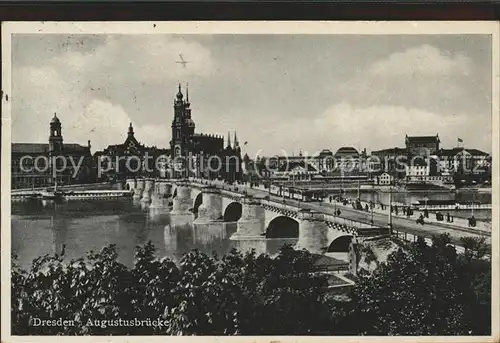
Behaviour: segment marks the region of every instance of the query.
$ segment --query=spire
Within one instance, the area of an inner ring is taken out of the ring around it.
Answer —
[[[230,133],[228,130],[228,134],[227,147],[231,147]]]
[[[234,140],[235,148],[239,147],[239,143],[237,138],[237,134],[235,130],[234,136]]]
[[[181,84],[179,81],[178,88],[178,92],[176,98],[177,96],[178,101],[181,101],[183,97],[183,95],[181,89]]]
[[[189,105],[189,98],[188,87],[188,83],[186,83],[186,101]]]
[[[128,134],[129,136],[134,135],[133,127],[131,122],[129,123]]]

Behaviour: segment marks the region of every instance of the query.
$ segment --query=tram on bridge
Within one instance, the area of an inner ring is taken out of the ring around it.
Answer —
[[[302,188],[274,185],[269,185],[269,194],[272,195],[285,198],[306,202],[322,201],[326,196],[326,192],[320,190],[300,189]]]

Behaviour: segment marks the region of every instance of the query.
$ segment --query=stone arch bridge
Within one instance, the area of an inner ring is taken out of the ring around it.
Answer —
[[[237,222],[237,230],[230,239],[237,240],[250,240],[266,238],[278,238],[283,237],[283,230],[286,237],[294,237],[298,238],[296,247],[306,249],[313,253],[334,252],[349,252],[352,248],[352,243],[371,237],[389,234],[388,228],[376,226],[302,208],[297,205],[288,204],[265,197],[260,198],[251,196],[239,191],[223,189],[222,184],[212,181],[177,180],[153,179],[129,179],[126,187],[133,192],[133,197],[155,208],[168,208],[172,216],[195,215],[194,225],[200,226],[223,222]]]

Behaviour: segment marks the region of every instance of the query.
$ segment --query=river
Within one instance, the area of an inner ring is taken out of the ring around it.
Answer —
[[[130,199],[118,200],[79,200],[67,201],[61,204],[34,202],[12,202],[12,233],[11,237],[12,253],[18,256],[18,263],[25,268],[30,266],[33,259],[46,254],[60,253],[64,244],[66,259],[83,257],[90,250],[99,251],[104,245],[115,244],[119,255],[119,261],[128,266],[133,266],[135,247],[151,240],[157,249],[157,256],[178,260],[182,254],[196,248],[208,254],[216,253],[220,256],[234,247],[243,250],[255,248],[257,252],[276,253],[284,243],[295,244],[298,239],[272,239],[244,242],[233,241],[228,238],[236,231],[236,223],[224,223],[201,229],[193,225],[193,215],[172,219],[167,210],[150,209]]]
[[[234,247],[244,251],[253,248],[259,253],[275,254],[284,243],[295,244],[298,239],[262,239],[254,241],[235,241],[228,239],[236,230],[236,223],[221,223],[202,229],[193,225],[194,215],[189,215],[182,218],[172,217],[167,210],[150,209],[130,199],[117,200],[72,200],[61,204],[34,202],[12,202],[12,252],[18,256],[18,263],[24,267],[29,267],[34,258],[46,254],[60,253],[64,244],[65,254],[69,259],[82,257],[90,250],[99,251],[104,245],[115,244],[119,254],[119,260],[127,266],[133,266],[135,247],[143,244],[150,240],[154,243],[159,257],[165,256],[177,261],[185,253],[195,248],[209,254],[213,252],[222,255]],[[393,200],[402,203],[410,203],[424,198],[446,200],[454,199],[460,202],[475,200],[484,203],[491,202],[491,194],[480,193],[467,192],[415,192],[393,193]],[[362,200],[388,203],[389,193],[362,190],[360,196]],[[491,219],[491,211],[475,211],[476,219]],[[468,212],[461,211],[454,216],[469,216]],[[357,197],[356,191],[345,194],[349,197]]]

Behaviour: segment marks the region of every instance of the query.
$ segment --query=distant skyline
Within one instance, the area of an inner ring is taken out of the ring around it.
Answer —
[[[14,34],[12,40],[12,142],[48,142],[49,121],[56,112],[62,123],[65,142],[85,144],[91,139],[93,152],[125,140],[129,123],[133,123],[137,140],[146,145],[168,148],[171,137],[171,123],[173,116],[173,101],[180,81],[184,92],[187,82],[196,132],[224,135],[236,131],[241,144],[249,142],[243,149],[251,156],[260,151],[262,155],[281,154],[282,149],[290,155],[305,151],[312,153],[324,149],[335,151],[340,147],[349,146],[369,151],[404,146],[405,135],[439,135],[443,148],[453,148],[461,137],[464,146],[491,152],[491,37],[485,35],[195,35]],[[178,63],[180,52],[188,63],[185,67]]]

